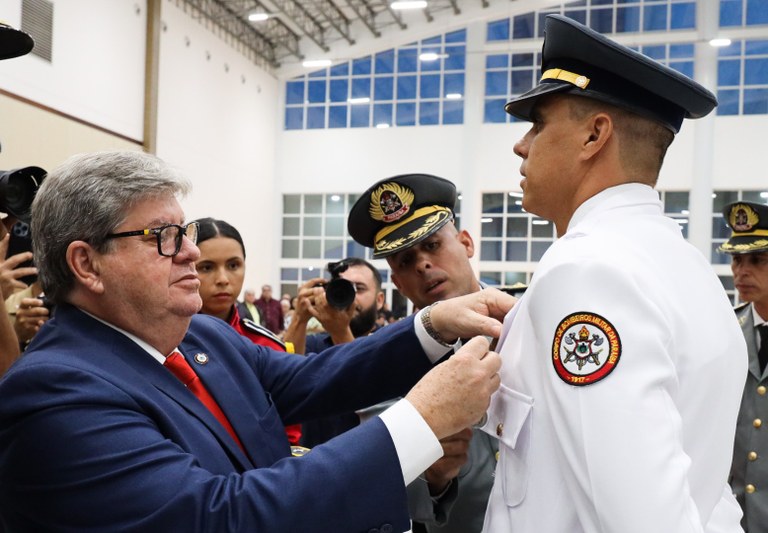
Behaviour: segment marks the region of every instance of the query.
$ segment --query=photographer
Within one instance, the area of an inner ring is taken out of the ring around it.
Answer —
[[[315,353],[334,345],[350,342],[356,338],[369,334],[375,329],[377,313],[384,306],[384,295],[381,289],[381,277],[377,269],[363,259],[353,257],[334,263],[329,263],[328,269],[332,276],[331,282],[320,278],[314,278],[308,281],[300,288],[294,317],[285,334],[284,341],[293,343],[296,353]],[[307,325],[313,316],[321,323],[325,332],[307,336]],[[345,298],[349,303],[345,305]]]

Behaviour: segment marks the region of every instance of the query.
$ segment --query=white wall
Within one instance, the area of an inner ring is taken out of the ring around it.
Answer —
[[[145,0],[53,0],[53,57],[50,63],[32,54],[0,62],[0,88],[61,112],[91,123],[140,142],[143,134],[144,72],[146,13]],[[21,27],[21,0],[0,0],[0,19],[17,28]]]
[[[279,287],[277,263],[282,205],[276,200],[274,172],[276,147],[274,132],[278,114],[278,81],[239,53],[170,1],[163,1],[161,15],[164,28],[161,32],[157,155],[180,169],[193,183],[193,192],[183,203],[188,220],[209,216],[227,221],[240,231],[245,241],[247,256],[246,287],[270,283]]]

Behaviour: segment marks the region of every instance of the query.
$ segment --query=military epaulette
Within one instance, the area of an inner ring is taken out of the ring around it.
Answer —
[[[271,331],[247,318],[241,318],[241,323],[244,329],[252,333],[265,337],[268,342],[270,341],[280,346],[283,350],[287,351],[285,343]]]

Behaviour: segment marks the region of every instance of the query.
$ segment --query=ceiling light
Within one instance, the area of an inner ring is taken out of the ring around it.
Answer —
[[[398,0],[390,3],[390,8],[394,10],[400,10],[421,9],[426,8],[428,4],[426,0]]]
[[[252,22],[262,22],[268,20],[270,16],[268,13],[260,12],[255,12],[248,15],[248,20]]]
[[[440,59],[448,58],[448,54],[443,54],[431,52],[422,52],[419,56],[419,60],[424,61],[434,61]]]
[[[481,223],[491,223],[495,220],[493,218],[487,217],[483,217],[485,218],[481,218]]]
[[[318,59],[316,60],[307,60],[303,61],[302,66],[306,68],[329,67],[333,62],[329,59]]]
[[[350,98],[348,99],[348,103],[352,104],[356,104],[369,103],[370,101],[370,97],[358,97],[356,98]]]
[[[548,225],[550,222],[546,220],[535,219],[531,221],[533,225]]]
[[[377,123],[375,127],[378,129],[386,129],[390,127],[390,124],[388,123]]]
[[[458,100],[462,98],[462,94],[460,93],[450,93],[446,94],[446,99],[451,100]]]
[[[523,193],[521,192],[517,192],[512,191],[508,192],[508,194],[510,197],[514,197],[521,198],[523,197]]]
[[[715,38],[711,40],[710,39],[709,44],[714,47],[721,47],[730,46],[732,42],[731,39],[727,38]]]

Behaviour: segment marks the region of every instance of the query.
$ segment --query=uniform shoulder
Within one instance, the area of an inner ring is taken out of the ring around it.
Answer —
[[[274,343],[278,345],[285,351],[285,343],[271,331],[263,326],[257,324],[251,320],[246,318],[241,318],[241,327],[252,335],[263,337],[266,342],[264,343],[258,343],[267,345]]]
[[[749,302],[744,302],[734,307],[734,311],[737,313],[744,312],[749,306]]]

